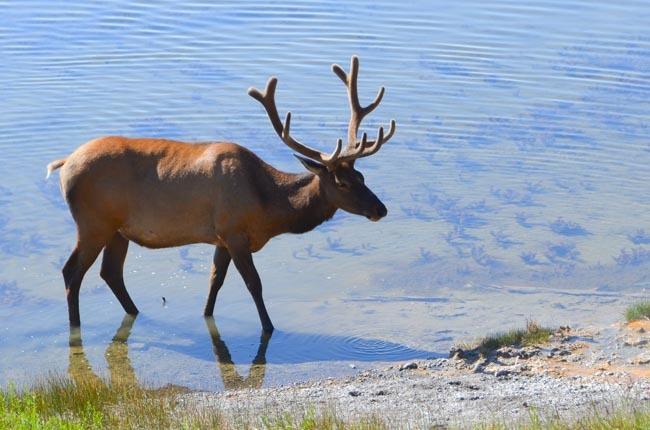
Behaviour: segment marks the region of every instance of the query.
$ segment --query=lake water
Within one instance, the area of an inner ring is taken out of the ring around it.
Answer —
[[[173,385],[205,390],[276,384],[317,377],[347,374],[385,362],[446,355],[451,345],[497,330],[522,325],[528,317],[550,325],[612,324],[629,302],[649,296],[650,272],[650,8],[646,2],[548,1],[529,1],[389,2],[185,2],[0,2],[0,350],[0,382],[29,383],[48,372],[124,377],[156,386]],[[379,153],[358,163],[369,184],[386,203],[390,215],[379,223],[339,212],[332,221],[307,234],[276,237],[255,258],[264,286],[266,304],[277,329],[271,339],[262,339],[255,307],[237,272],[231,269],[216,305],[216,324],[201,317],[213,249],[206,245],[151,251],[132,244],[126,262],[126,284],[142,315],[120,327],[124,313],[94,267],[85,278],[80,298],[83,346],[70,346],[61,268],[75,242],[75,228],[59,190],[58,173],[45,182],[45,165],[92,138],[108,134],[161,137],[191,141],[230,140],[243,144],[280,169],[299,172],[302,168],[274,133],[261,106],[245,93],[249,86],[263,87],[269,75],[279,76],[277,99],[280,112],[294,112],[293,131],[298,138],[329,152],[345,133],[349,116],[344,88],[329,68],[334,61],[347,69],[352,53],[361,57],[360,96],[369,103],[380,85],[386,85],[385,101],[364,125],[371,132],[395,117],[397,134]]]

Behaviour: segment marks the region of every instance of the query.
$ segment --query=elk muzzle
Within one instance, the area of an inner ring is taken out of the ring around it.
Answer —
[[[387,215],[387,209],[386,207],[381,201],[377,200],[377,203],[373,209],[371,214],[366,215],[366,217],[370,220],[374,222],[379,221],[379,220]]]

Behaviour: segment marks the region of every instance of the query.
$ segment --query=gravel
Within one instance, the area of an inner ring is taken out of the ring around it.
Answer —
[[[629,407],[645,405],[650,399],[650,382],[646,380],[613,381],[591,376],[556,377],[540,374],[526,374],[518,369],[503,369],[494,373],[475,373],[459,370],[452,359],[442,364],[437,360],[416,363],[418,368],[401,370],[399,366],[393,369],[365,371],[356,376],[344,379],[330,379],[281,387],[218,393],[193,393],[185,395],[184,400],[205,408],[217,408],[229,414],[252,416],[266,415],[272,416],[287,412],[299,415],[310,408],[320,411],[334,411],[340,418],[351,419],[373,415],[378,416],[394,427],[428,427],[434,425],[466,427],[478,422],[524,420],[529,417],[531,408],[536,408],[542,415],[549,414],[570,418],[586,414],[594,408],[601,409],[623,404]]]
[[[567,327],[554,335],[550,344],[543,347],[503,347],[483,357],[474,350],[453,349],[450,353],[451,358],[397,363],[384,369],[360,371],[356,376],[339,379],[332,378],[272,388],[250,389],[218,393],[198,392],[183,394],[180,400],[199,408],[217,409],[228,415],[255,420],[287,414],[301,417],[306,411],[333,412],[340,418],[351,420],[375,415],[394,428],[470,427],[478,423],[528,421],[532,410],[540,415],[570,419],[617,407],[634,408],[650,408],[650,372],[648,368],[648,351],[640,351],[629,346],[630,328],[623,327],[614,334],[605,336],[599,332],[572,331]],[[649,334],[634,332],[634,336],[650,339]]]

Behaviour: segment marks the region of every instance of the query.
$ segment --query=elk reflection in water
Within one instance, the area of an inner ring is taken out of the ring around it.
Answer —
[[[83,348],[80,327],[71,327],[69,338],[69,359],[68,374],[75,383],[106,385],[124,388],[141,388],[128,355],[128,340],[136,317],[127,314],[123,319],[112,340],[106,349],[104,356],[106,360],[109,374],[108,381],[102,379],[93,370]],[[264,382],[266,367],[266,353],[271,334],[263,332],[261,336],[257,353],[251,364],[248,376],[243,377],[239,374],[226,344],[222,339],[213,318],[206,316],[206,323],[221,376],[224,389],[231,390],[246,388],[260,388]],[[188,388],[176,385],[168,385],[151,391],[188,392]]]
[[[213,317],[206,317],[205,320],[212,342],[214,351],[220,371],[225,390],[232,390],[246,388],[260,388],[264,382],[266,367],[266,353],[269,341],[273,334],[263,331],[261,335],[257,352],[251,364],[248,376],[244,378],[239,374],[231,357],[230,352],[226,344],[221,338]]]

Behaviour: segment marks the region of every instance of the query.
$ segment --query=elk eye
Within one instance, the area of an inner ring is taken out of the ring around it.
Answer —
[[[341,189],[348,189],[350,188],[348,183],[341,181],[337,179],[335,181],[337,187]]]

